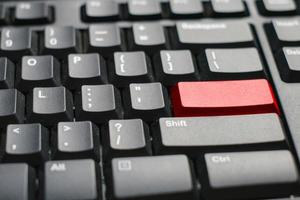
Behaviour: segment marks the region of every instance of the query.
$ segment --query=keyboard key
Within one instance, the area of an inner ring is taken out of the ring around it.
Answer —
[[[197,80],[199,75],[199,74],[195,66],[195,63],[191,53],[189,50],[162,50],[159,55],[156,56],[154,65],[156,66],[155,70],[158,78],[163,84],[168,85],[173,85],[178,82],[180,81]]]
[[[42,2],[24,2],[16,4],[14,15],[14,23],[21,24],[40,24],[47,23],[51,21],[52,21],[52,16],[51,9],[46,3]]]
[[[111,70],[110,77],[115,86],[121,87],[125,87],[129,85],[128,84],[132,83],[151,82],[153,79],[152,70],[150,66],[151,61],[150,60],[145,54],[143,51],[138,51],[134,52],[118,52],[114,53],[114,64],[115,65],[110,68],[114,70]]]
[[[181,82],[174,86],[171,93],[172,93],[173,109],[175,116],[179,117],[190,116],[201,116],[224,115],[256,114],[261,113],[279,113],[278,105],[274,97],[274,94],[270,85],[266,79],[257,79],[255,80],[221,81]]]
[[[45,164],[44,172],[43,185],[43,199],[46,200],[62,199],[66,200],[77,199],[83,199],[96,200],[99,198],[100,194],[98,190],[98,186],[97,182],[100,171],[93,160],[74,160],[72,161],[62,160],[60,161],[50,161]]]
[[[24,55],[28,55],[36,53],[37,45],[37,41],[36,34],[32,32],[29,28],[3,28],[1,32],[1,49],[0,51],[2,56],[6,56],[15,61],[19,59],[20,57]]]
[[[104,123],[111,119],[116,119],[120,118],[122,114],[121,105],[121,100],[119,92],[115,88],[112,84],[107,84],[105,85],[86,85],[82,86],[81,90],[81,94],[76,96],[76,115],[77,119],[82,120],[90,120],[96,123]]]
[[[46,27],[44,33],[44,42],[43,40],[44,47],[42,47],[42,51],[44,54],[48,54],[53,55],[58,58],[65,58],[71,53],[75,53],[79,51],[79,38],[78,34],[79,34],[73,27],[69,26],[62,26],[60,27]]]
[[[169,115],[169,104],[167,96],[167,92],[165,88],[158,82],[150,83],[130,84],[129,87],[129,91],[125,91],[124,96],[125,105],[125,116],[129,118],[140,118],[146,121],[152,121],[160,117],[167,116]]]
[[[194,0],[170,0],[170,5],[171,15],[176,18],[178,17],[178,18],[197,17],[202,16],[203,12],[203,6],[201,2],[202,1]]]
[[[97,22],[101,21],[114,20],[118,19],[119,15],[119,8],[118,4],[114,1],[108,0],[95,0],[91,1],[88,1],[85,6],[84,9],[83,17],[84,21],[90,21]]]
[[[155,0],[128,0],[128,14],[130,18],[146,20],[144,19],[156,19],[161,17],[161,9],[159,1]]]
[[[299,66],[300,60],[300,48],[298,47],[285,47],[284,46],[277,56],[278,67],[281,73],[281,77],[284,81],[291,82],[299,82],[300,80],[299,76],[300,74],[300,64]]]
[[[15,89],[1,89],[0,92],[0,120],[1,122],[0,127],[4,127],[8,124],[19,123],[23,123],[24,119],[25,105],[25,96]]]
[[[207,181],[203,185],[203,194],[206,198],[219,199],[244,199],[276,197],[283,197],[292,194],[295,189],[299,178],[295,162],[290,152],[285,150],[281,150],[279,151],[265,151],[247,152],[225,153],[217,153],[205,154],[206,168],[207,166],[209,185]],[[205,172],[201,173],[202,178]]]
[[[29,166],[26,164],[0,164],[0,176],[2,180],[0,183],[0,199],[11,200],[35,200],[35,174],[34,169]]]
[[[300,33],[300,20],[296,18],[292,19],[281,19],[273,20],[271,24],[269,26],[270,28],[268,29],[270,34],[269,36],[271,41],[272,41],[273,49],[276,50],[282,46],[293,46],[300,45],[300,35],[297,33]]]
[[[260,0],[262,1],[258,1],[258,4],[259,8],[263,14],[268,15],[282,15],[295,14],[297,8],[295,3],[294,0]]]
[[[152,22],[149,22],[145,23],[137,23],[133,24],[132,32],[133,36],[133,40],[131,37],[131,33],[129,37],[130,45],[130,49],[135,50],[142,50],[148,53],[148,54],[152,54],[158,51],[158,50],[166,48],[166,40],[164,31],[163,26],[158,23]]]
[[[264,76],[263,66],[258,52],[256,48],[231,48],[229,49],[206,49],[205,51],[207,63],[206,66],[201,68],[203,70],[203,74],[208,80],[211,79],[219,80],[226,79],[240,79],[259,78],[263,78]],[[200,58],[200,63],[203,62],[204,58]]]
[[[0,24],[5,24],[7,19],[5,18],[7,18],[7,14],[6,9],[3,5],[0,5]]]
[[[18,68],[17,77],[17,86],[20,90],[24,91],[28,91],[34,88],[35,87],[45,87],[58,86],[61,84],[60,71],[60,66],[57,60],[52,56],[24,56],[22,59],[21,69],[19,70]]]
[[[240,115],[232,116],[191,117],[181,118],[161,118],[156,128],[157,132],[161,134],[156,139],[156,149],[157,153],[166,153],[171,154],[184,153],[196,157],[198,156],[199,152],[208,151],[227,151],[231,149],[238,150],[263,149],[283,147],[285,146],[285,134],[279,118],[276,114],[273,113],[269,114]]]
[[[94,25],[90,26],[88,32],[89,32],[88,51],[93,52],[100,52],[102,56],[103,55],[111,55],[113,52],[122,50],[124,42],[122,40],[122,35],[123,35],[119,28],[114,24],[101,24],[99,25]]]
[[[104,145],[104,152],[106,157],[110,158],[114,157],[129,156],[136,156],[147,155],[151,154],[150,138],[148,126],[139,119],[132,119],[128,120],[109,120],[108,130],[102,134],[105,140]]]
[[[101,84],[107,82],[107,79],[105,63],[104,59],[98,54],[94,53],[90,53],[92,54],[70,54],[68,57],[68,66],[66,69],[65,86],[66,84],[68,88],[73,89],[80,90],[81,86],[84,85],[88,84],[92,85]]]
[[[49,155],[48,154],[49,149],[48,132],[41,124],[16,124],[12,125],[8,125],[5,137],[3,141],[5,148],[4,156],[4,160],[10,162],[26,162],[32,165],[37,165],[41,164],[48,159]]]
[[[112,180],[113,191],[108,193],[108,194],[113,196],[113,199],[137,199],[150,198],[154,200],[163,199],[175,200],[184,199],[194,199],[194,187],[193,174],[187,157],[182,155],[174,155],[170,156],[142,157],[136,157],[118,158],[112,160]],[[133,191],[132,188],[136,188]]]
[[[0,57],[0,89],[12,88],[14,87],[15,71],[15,67],[13,63],[8,59],[4,57]]]
[[[61,121],[69,121],[73,120],[73,111],[72,109],[73,105],[72,94],[64,87],[44,87],[46,88],[40,87],[42,88],[34,88],[32,92],[28,96],[29,101],[27,103],[27,108],[28,120],[31,122],[38,122],[43,124],[47,126],[51,126]]]
[[[99,148],[99,131],[97,127],[92,123],[88,121],[82,122],[60,122],[58,125],[57,131],[54,135],[53,144],[54,142],[54,149],[52,153],[55,159],[75,159],[90,158],[99,161],[100,157]]]
[[[201,48],[212,47],[228,47],[232,46],[235,47],[248,46],[252,46],[253,42],[253,36],[249,24],[242,22],[208,21],[184,21],[176,23],[176,34],[173,33],[173,39],[175,47],[182,48],[191,49],[195,51],[199,51],[201,46]]]
[[[211,0],[212,7],[214,15],[219,16],[223,16],[244,15],[246,11],[245,9],[244,2],[241,0]]]

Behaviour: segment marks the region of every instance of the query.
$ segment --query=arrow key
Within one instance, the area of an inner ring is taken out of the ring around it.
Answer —
[[[55,159],[72,159],[87,158],[91,158],[99,161],[99,155],[100,157],[99,150],[99,131],[97,127],[93,123],[89,121],[85,121],[81,122],[62,122],[58,124],[58,128],[54,135],[53,140],[54,147],[53,154]]]

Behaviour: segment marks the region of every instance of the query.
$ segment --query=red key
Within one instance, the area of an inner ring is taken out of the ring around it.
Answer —
[[[181,82],[172,88],[172,93],[173,109],[175,116],[179,117],[194,116],[204,116],[227,115],[255,114],[260,113],[272,113],[274,112],[279,114],[279,109],[270,84],[264,79],[259,79],[255,80],[247,80],[225,81],[216,81],[194,82]]]

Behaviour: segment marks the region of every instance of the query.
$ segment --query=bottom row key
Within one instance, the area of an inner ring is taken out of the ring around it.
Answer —
[[[298,185],[299,177],[296,165],[291,153],[286,150],[278,150],[274,151],[239,152],[231,153],[214,153],[206,154],[205,158],[208,175],[208,180],[204,179],[206,172],[201,172],[203,179],[202,181],[203,185],[203,195],[208,199],[226,200],[241,199],[269,198],[286,197],[296,192]]]

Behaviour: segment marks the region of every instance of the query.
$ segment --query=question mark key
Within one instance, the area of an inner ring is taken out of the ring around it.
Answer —
[[[149,129],[147,125],[140,119],[132,119],[128,120],[110,120],[109,122],[108,133],[104,134],[106,140],[104,148],[104,152],[106,156],[110,158],[121,155],[128,156],[148,155],[151,153],[150,142]]]

